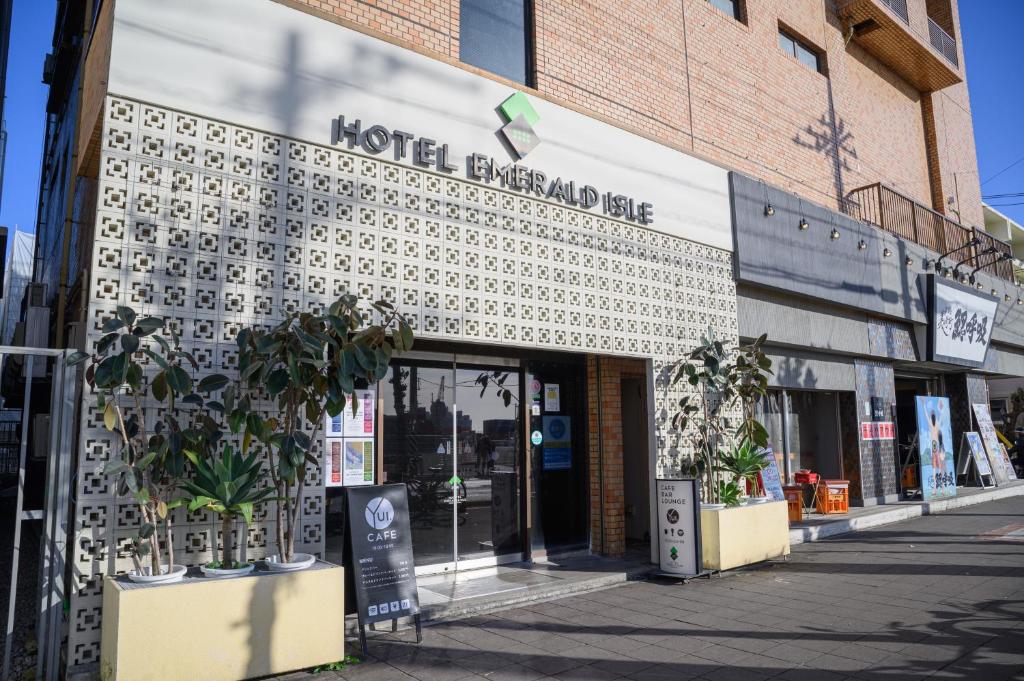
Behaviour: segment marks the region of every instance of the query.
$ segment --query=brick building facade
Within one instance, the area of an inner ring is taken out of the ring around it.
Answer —
[[[711,331],[730,344],[768,332],[776,373],[763,408],[784,477],[805,464],[850,481],[856,503],[886,502],[897,495],[901,440],[865,442],[863,424],[896,415],[914,390],[942,393],[945,373],[979,400],[986,374],[1024,375],[1023,320],[1003,267],[969,239],[981,219],[980,194],[955,0],[195,0],[97,0],[59,3],[34,281],[46,287],[53,347],[91,347],[119,304],[168,318],[201,362],[195,373],[233,372],[239,327],[270,324],[297,309],[321,309],[345,291],[392,302],[409,317],[418,337],[416,352],[396,360],[378,387],[375,482],[406,482],[419,524],[413,549],[421,575],[583,550],[618,558],[631,549],[657,557],[655,478],[682,475],[692,454],[669,422],[688,386],[670,386],[666,370]],[[96,470],[118,447],[84,396],[77,435],[67,651],[69,669],[96,666],[104,577],[130,569],[131,507]],[[961,243],[1001,312],[985,363],[958,366],[936,362],[919,333],[934,327],[924,286],[940,252]],[[310,462],[297,548],[319,556],[340,555],[330,513],[341,492]],[[201,565],[224,540],[207,516],[175,510],[177,562]],[[250,559],[271,553],[272,513],[243,528]],[[516,390],[501,406],[486,401],[480,376],[505,377]],[[500,170],[478,173],[481,157]]]

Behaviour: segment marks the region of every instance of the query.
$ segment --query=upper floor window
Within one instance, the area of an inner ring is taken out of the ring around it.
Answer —
[[[707,0],[710,4],[737,21],[743,21],[743,15],[742,0]]]
[[[788,32],[780,28],[778,38],[780,48],[787,54],[795,58],[810,68],[820,73],[824,73],[822,59],[819,51],[794,36]]]
[[[460,0],[460,58],[462,62],[496,74],[525,85],[531,85],[531,71],[530,0]]]

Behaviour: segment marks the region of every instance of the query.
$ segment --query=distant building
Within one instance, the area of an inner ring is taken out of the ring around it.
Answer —
[[[33,258],[36,237],[30,233],[15,230],[11,238],[10,254],[6,262],[3,289],[2,312],[0,319],[0,342],[5,345],[10,345],[13,339],[16,325],[20,318],[25,291],[32,278]]]
[[[1018,281],[1024,281],[1024,226],[987,204],[983,204],[984,224],[985,231],[998,239],[1010,244],[1014,260],[1015,275]]]

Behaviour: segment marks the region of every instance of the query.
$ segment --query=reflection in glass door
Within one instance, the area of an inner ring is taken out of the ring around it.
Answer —
[[[457,568],[459,561],[482,562],[521,551],[519,492],[521,461],[519,387],[521,382],[518,368],[408,360],[393,363],[387,377],[379,383],[383,406],[382,455],[387,482],[405,482],[408,488],[415,565],[441,569]]]

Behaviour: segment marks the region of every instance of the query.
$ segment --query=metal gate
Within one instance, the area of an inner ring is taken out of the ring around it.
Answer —
[[[72,351],[0,346],[0,422],[9,425],[0,427],[0,462],[6,462],[6,471],[16,484],[16,498],[6,632],[4,643],[3,679],[11,678],[12,640],[15,630],[18,595],[19,567],[23,561],[22,546],[25,528],[34,524],[40,541],[36,618],[36,680],[54,681],[59,678],[63,628],[69,512],[77,382],[77,369],[68,367],[67,361]],[[26,488],[30,462],[36,465],[42,477]],[[16,407],[20,391],[20,410],[3,408],[12,397]],[[49,401],[42,398],[47,390]]]

